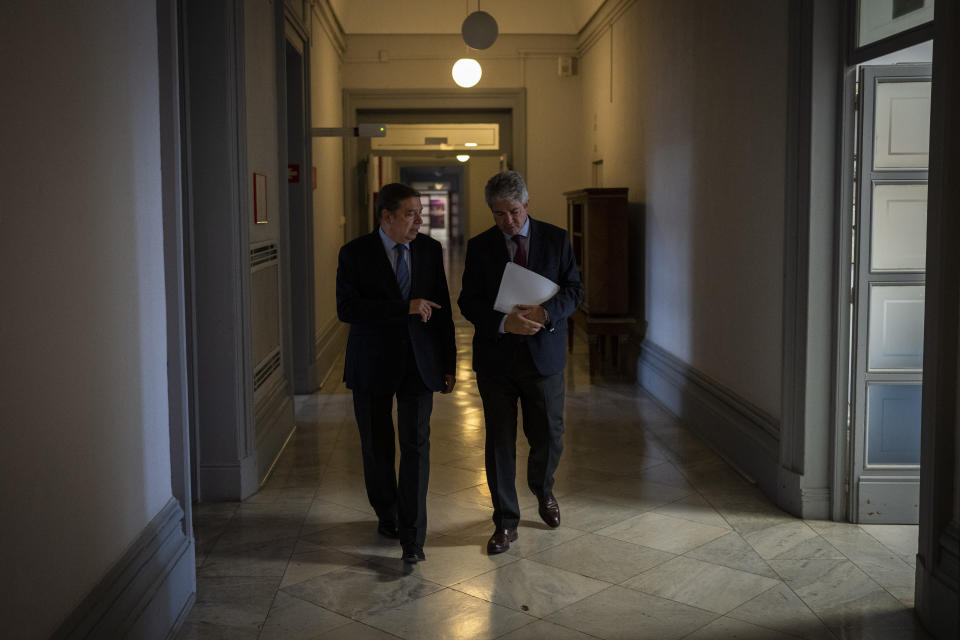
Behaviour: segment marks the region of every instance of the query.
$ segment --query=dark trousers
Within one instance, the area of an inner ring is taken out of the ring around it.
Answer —
[[[353,392],[354,406],[361,442],[365,485],[369,501],[380,520],[396,521],[399,527],[401,544],[424,544],[426,532],[426,499],[429,475],[429,440],[433,393],[423,383],[418,372],[412,351],[408,351],[406,372],[400,387],[395,393]],[[400,447],[399,478],[395,472],[395,437],[392,413],[394,394],[397,400],[397,437]]]
[[[487,479],[494,509],[493,520],[496,528],[515,528],[519,523],[520,515],[515,483],[516,466],[517,404],[519,400],[523,418],[523,430],[530,446],[528,461],[527,485],[539,499],[552,496],[554,476],[562,451],[564,384],[563,372],[548,376],[539,375],[525,344],[517,350],[517,357],[507,371],[496,374],[476,375],[483,405],[486,431],[485,446],[485,459]]]

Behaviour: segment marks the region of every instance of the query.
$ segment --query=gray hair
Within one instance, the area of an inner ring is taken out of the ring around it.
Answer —
[[[495,202],[503,200],[524,204],[528,203],[528,192],[523,178],[517,171],[506,171],[497,174],[490,178],[485,187],[485,198],[488,205],[492,208]]]

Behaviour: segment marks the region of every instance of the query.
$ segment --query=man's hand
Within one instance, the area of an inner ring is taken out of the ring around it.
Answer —
[[[537,305],[516,305],[515,310],[528,319],[543,325],[547,323],[547,313],[544,307]]]
[[[522,335],[535,335],[543,326],[543,324],[529,318],[524,315],[524,313],[517,308],[505,317],[504,324],[504,332]]]
[[[419,298],[410,300],[409,311],[409,315],[419,315],[423,323],[428,322],[434,308],[438,309],[442,307],[438,304],[429,300]]]
[[[448,394],[452,392],[456,383],[455,374],[444,374],[444,389],[440,392],[443,394]]]

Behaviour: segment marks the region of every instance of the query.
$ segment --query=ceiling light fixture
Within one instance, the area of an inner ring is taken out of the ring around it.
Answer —
[[[467,0],[466,8],[467,16],[460,27],[463,40],[468,47],[478,50],[488,49],[496,40],[499,32],[496,20],[488,13],[480,10],[479,0],[477,0],[477,10],[470,14],[470,1]],[[466,88],[475,86],[482,77],[482,69],[479,62],[472,58],[462,58],[456,61],[452,69],[452,76],[457,85]]]
[[[478,143],[474,142],[468,142],[464,143],[465,148],[466,147],[477,147],[478,145]]]
[[[456,156],[456,158],[459,162],[463,163],[467,162],[470,158],[470,156],[466,154],[461,154]]]
[[[457,85],[466,88],[475,86],[480,80],[482,76],[482,68],[477,60],[470,58],[461,58],[454,63],[452,70],[452,76]]]
[[[470,13],[462,23],[461,31],[464,42],[472,48],[480,50],[489,48],[496,40],[498,36],[498,25],[493,16],[486,12],[480,10],[478,1],[477,11]],[[469,0],[466,8],[469,12]]]

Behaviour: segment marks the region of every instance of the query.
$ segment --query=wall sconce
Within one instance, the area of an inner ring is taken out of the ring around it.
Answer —
[[[470,156],[466,154],[460,154],[456,156],[456,158],[459,162],[463,163],[467,162],[470,158]]]

